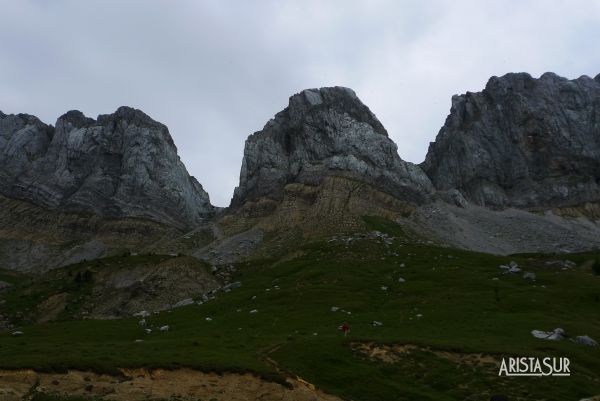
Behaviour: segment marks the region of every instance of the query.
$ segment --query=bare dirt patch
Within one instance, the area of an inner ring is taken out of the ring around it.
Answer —
[[[37,323],[42,323],[50,321],[56,319],[65,308],[67,304],[68,293],[60,293],[51,296],[44,301],[38,305],[38,316],[40,316]]]
[[[377,360],[386,363],[396,363],[401,361],[403,356],[415,352],[419,351],[432,353],[436,356],[450,361],[456,364],[481,365],[500,365],[500,360],[495,356],[479,353],[463,353],[452,351],[432,349],[428,347],[422,347],[411,344],[383,345],[372,343],[359,343],[358,342],[350,344],[354,351],[364,355],[371,359]]]
[[[60,395],[83,396],[101,400],[128,401],[140,401],[169,399],[188,400],[208,399],[238,401],[252,400],[275,401],[340,401],[340,399],[317,390],[313,386],[296,379],[288,379],[289,387],[276,383],[264,380],[250,374],[227,374],[205,373],[189,369],[165,370],[124,369],[121,376],[105,375],[88,372],[72,371],[65,373],[40,373],[29,370],[9,371],[0,371],[0,399],[7,401],[17,401],[26,400],[32,394],[37,392]]]

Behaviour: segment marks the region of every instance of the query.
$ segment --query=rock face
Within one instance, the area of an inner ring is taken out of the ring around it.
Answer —
[[[438,190],[459,189],[469,201],[483,206],[495,208],[513,207],[524,208],[542,208],[573,205],[599,200],[600,194],[600,75],[594,79],[584,76],[574,80],[568,80],[549,72],[536,79],[525,73],[511,73],[499,78],[492,77],[483,91],[453,97],[451,111],[435,142],[430,144],[428,153],[422,167]]]
[[[340,176],[365,182],[382,191],[408,202],[419,203],[427,200],[433,188],[428,178],[418,166],[402,161],[397,153],[397,148],[373,113],[361,102],[351,89],[340,87],[305,90],[291,97],[288,106],[265,125],[262,131],[256,132],[246,140],[239,185],[234,192],[232,207],[237,207],[248,201],[263,197],[281,201],[286,184],[297,183],[314,186],[319,185],[325,176]]]
[[[42,206],[69,212],[88,212],[110,218],[133,217],[143,218],[180,227],[195,225],[213,214],[208,195],[197,181],[189,175],[177,154],[177,150],[166,127],[135,108],[121,107],[113,114],[99,116],[97,120],[85,117],[80,111],[70,111],[58,119],[55,128],[43,123],[35,117],[23,114],[15,115],[0,114],[0,193],[8,197],[27,200]]]

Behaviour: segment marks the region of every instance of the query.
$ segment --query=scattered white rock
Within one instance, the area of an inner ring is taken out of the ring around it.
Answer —
[[[223,287],[223,290],[227,292],[231,290],[236,289],[240,287],[241,287],[242,283],[238,281],[236,282],[235,282],[228,284]]]
[[[381,286],[381,290],[386,291],[388,290],[388,287],[386,286]]]
[[[147,333],[145,334],[150,334],[152,331],[152,329],[147,328],[143,330]]]
[[[165,326],[162,326],[158,329],[162,332],[166,332],[169,331],[169,325],[163,325]]]
[[[536,279],[536,274],[532,272],[524,272],[523,278],[528,280],[535,281]]]
[[[379,321],[374,321],[370,324],[374,327],[378,327],[383,326],[383,323]]]
[[[406,280],[404,278],[400,277],[398,278],[398,282],[402,282],[400,283],[406,282]]]
[[[330,312],[336,312],[340,309],[338,308],[340,307],[332,306],[330,310],[332,311]]]
[[[424,315],[420,314],[417,314],[416,317],[418,318],[420,318]]]
[[[144,318],[150,316],[150,312],[144,310],[133,314],[133,316],[138,317],[140,317]]]
[[[506,273],[516,273],[522,271],[514,261],[511,261],[509,265],[501,265],[498,267],[506,271]]]
[[[398,266],[401,267],[405,267],[405,263],[402,263]]]
[[[597,342],[593,339],[590,337],[586,335],[582,335],[584,336],[577,336],[575,337],[574,342],[585,345],[594,347],[598,346],[598,342]]]
[[[141,339],[137,339],[133,342],[138,343],[140,343],[144,341]]]
[[[194,300],[191,298],[188,298],[181,300],[173,305],[173,308],[176,308],[185,306],[190,305],[194,303]]]
[[[252,314],[256,313],[259,311],[256,309],[251,310],[249,313]]]
[[[143,319],[139,321],[138,324],[143,327],[146,326],[146,321],[147,320]]]
[[[561,328],[557,328],[552,331],[547,332],[538,330],[532,330],[531,333],[534,337],[541,339],[559,341],[559,340],[563,340],[565,337],[565,331]]]
[[[24,333],[21,331],[14,331],[13,333],[12,331],[12,336],[22,336]]]
[[[495,281],[499,280],[499,278],[495,277],[491,279]]]
[[[205,321],[210,321],[208,322],[212,321],[212,318],[211,317],[207,317],[206,316]]]

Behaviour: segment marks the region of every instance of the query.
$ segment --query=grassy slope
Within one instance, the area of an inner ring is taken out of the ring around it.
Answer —
[[[119,367],[166,367],[189,366],[204,370],[231,371],[250,371],[276,379],[278,371],[297,375],[328,392],[356,400],[440,400],[487,399],[493,393],[505,393],[513,400],[569,400],[600,393],[600,350],[572,343],[537,340],[529,334],[532,329],[549,330],[560,326],[573,335],[587,334],[600,340],[600,278],[587,269],[564,270],[542,266],[539,261],[544,255],[525,255],[512,258],[539,276],[535,285],[518,276],[502,276],[498,265],[512,259],[432,246],[402,244],[398,240],[389,246],[373,240],[361,240],[348,246],[338,243],[315,243],[304,247],[302,256],[280,263],[269,261],[240,266],[238,278],[244,286],[201,306],[194,305],[148,318],[153,326],[170,325],[171,331],[145,335],[135,319],[108,321],[67,321],[24,327],[22,338],[0,333],[0,368],[26,368],[61,370],[71,368],[111,371]],[[424,350],[405,355],[397,364],[387,364],[367,359],[351,350],[349,342],[358,340],[422,345],[436,349],[518,356],[569,356],[573,375],[569,378],[498,378],[497,369],[480,365],[456,364]],[[368,219],[370,226],[399,236],[404,235],[394,225],[375,219]],[[347,320],[353,329],[346,339],[336,328]],[[569,259],[580,262],[594,258],[596,254],[581,254]],[[337,306],[352,313],[331,312],[331,306]],[[382,327],[371,327],[372,320],[384,322]],[[406,283],[398,283],[398,276],[406,279]]]
[[[147,254],[132,256],[116,256],[78,263],[62,268],[52,270],[41,276],[18,274],[13,272],[0,270],[0,279],[10,283],[12,287],[1,298],[6,301],[0,306],[0,312],[10,318],[25,323],[36,323],[39,314],[37,308],[40,303],[52,295],[65,292],[69,294],[69,301],[66,308],[61,314],[61,319],[68,319],[79,314],[83,301],[88,297],[92,287],[93,276],[97,271],[110,269],[115,270],[142,265],[157,264],[174,257],[163,255],[154,255]]]

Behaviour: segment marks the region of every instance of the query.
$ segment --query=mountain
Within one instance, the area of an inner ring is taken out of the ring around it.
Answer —
[[[308,89],[291,97],[289,105],[246,142],[239,183],[229,208],[215,211],[199,184],[186,173],[166,128],[139,111],[126,108],[93,121],[77,111],[65,114],[53,128],[28,115],[0,117],[0,399],[16,400],[146,400],[151,393],[154,399],[362,400],[589,400],[598,399],[600,270],[600,206],[597,188],[598,81],[583,77],[572,81],[547,74],[536,80],[523,73],[491,79],[484,92],[455,96],[451,113],[422,165],[404,162],[380,122],[349,88]],[[516,355],[561,359],[554,365],[571,366],[571,378],[517,381],[497,376],[508,357]]]
[[[136,109],[122,107],[112,114],[99,116],[97,120],[85,117],[80,111],[70,111],[57,120],[56,127],[48,126],[35,117],[23,114],[15,115],[0,114],[0,193],[6,197],[26,200],[42,206],[67,212],[89,212],[106,218],[122,218],[127,217],[142,218],[179,227],[191,227],[209,218],[214,213],[208,195],[196,179],[190,176],[177,154],[177,150],[167,128]]]
[[[124,107],[94,120],[77,111],[67,112],[52,127],[29,115],[0,115],[0,251],[4,267],[22,270],[43,269],[111,255],[124,251],[190,255],[216,265],[283,252],[305,241],[363,231],[367,228],[366,217],[378,216],[401,224],[417,238],[462,248],[501,254],[547,250],[574,251],[600,247],[600,228],[595,222],[600,216],[600,77],[568,80],[547,72],[538,79],[522,73],[491,78],[483,91],[454,96],[450,113],[421,166],[403,161],[383,125],[350,88],[334,87],[304,90],[290,97],[288,106],[246,140],[238,186],[228,209],[217,214],[202,186],[187,173],[166,127],[138,110]]]
[[[433,190],[431,183],[419,167],[404,161],[398,156],[396,144],[389,138],[386,130],[373,113],[359,99],[351,89],[340,87],[325,88],[305,90],[289,98],[289,106],[274,116],[262,130],[251,135],[246,141],[240,176],[240,183],[234,194],[231,207],[236,207],[247,201],[263,197],[281,200],[285,184],[296,183],[315,186],[321,184],[325,177],[336,176],[364,181],[374,187],[399,199],[414,203],[424,203]]]
[[[400,160],[396,147],[379,121],[350,89],[337,87],[305,90],[291,97],[288,106],[246,141],[240,180],[227,215],[219,223],[228,235],[238,234],[237,243],[258,242],[259,232],[270,233],[269,238],[280,238],[276,248],[307,239],[363,230],[365,216],[379,216],[400,223],[417,237],[455,247],[500,254],[555,250],[566,252],[598,248],[600,228],[595,222],[600,216],[598,181],[600,177],[600,80],[583,77],[572,81],[547,73],[537,80],[526,74],[508,74],[500,78],[492,77],[482,92],[454,96],[450,114],[422,164],[415,165]],[[248,250],[236,248],[238,254],[248,254]]]
[[[543,209],[594,202],[600,198],[600,74],[594,80],[586,76],[571,80],[546,72],[538,80],[525,73],[513,73],[500,77],[491,77],[483,91],[453,97],[451,111],[436,139],[430,146],[422,167],[438,190],[458,189],[470,202],[492,208],[513,207],[531,209]]]
[[[59,118],[55,127],[43,123],[36,117],[24,114],[12,115],[0,114],[0,244],[1,268],[37,271],[118,253],[141,250],[177,237],[194,227],[211,221],[214,211],[208,196],[196,179],[190,176],[177,154],[177,150],[167,128],[137,109],[122,107],[112,114],[99,116],[96,121],[72,110]]]
[[[339,87],[305,90],[290,97],[288,106],[267,123],[262,130],[251,135],[246,141],[239,182],[225,217],[220,222],[221,228],[229,235],[255,229],[252,239],[257,238],[259,232],[271,233],[270,238],[277,238],[277,248],[285,248],[285,243],[293,243],[311,238],[365,229],[363,216],[376,215],[392,219],[412,211],[420,204],[430,201],[434,188],[420,167],[404,161],[398,156],[397,147],[373,113],[359,99],[351,89]]]

